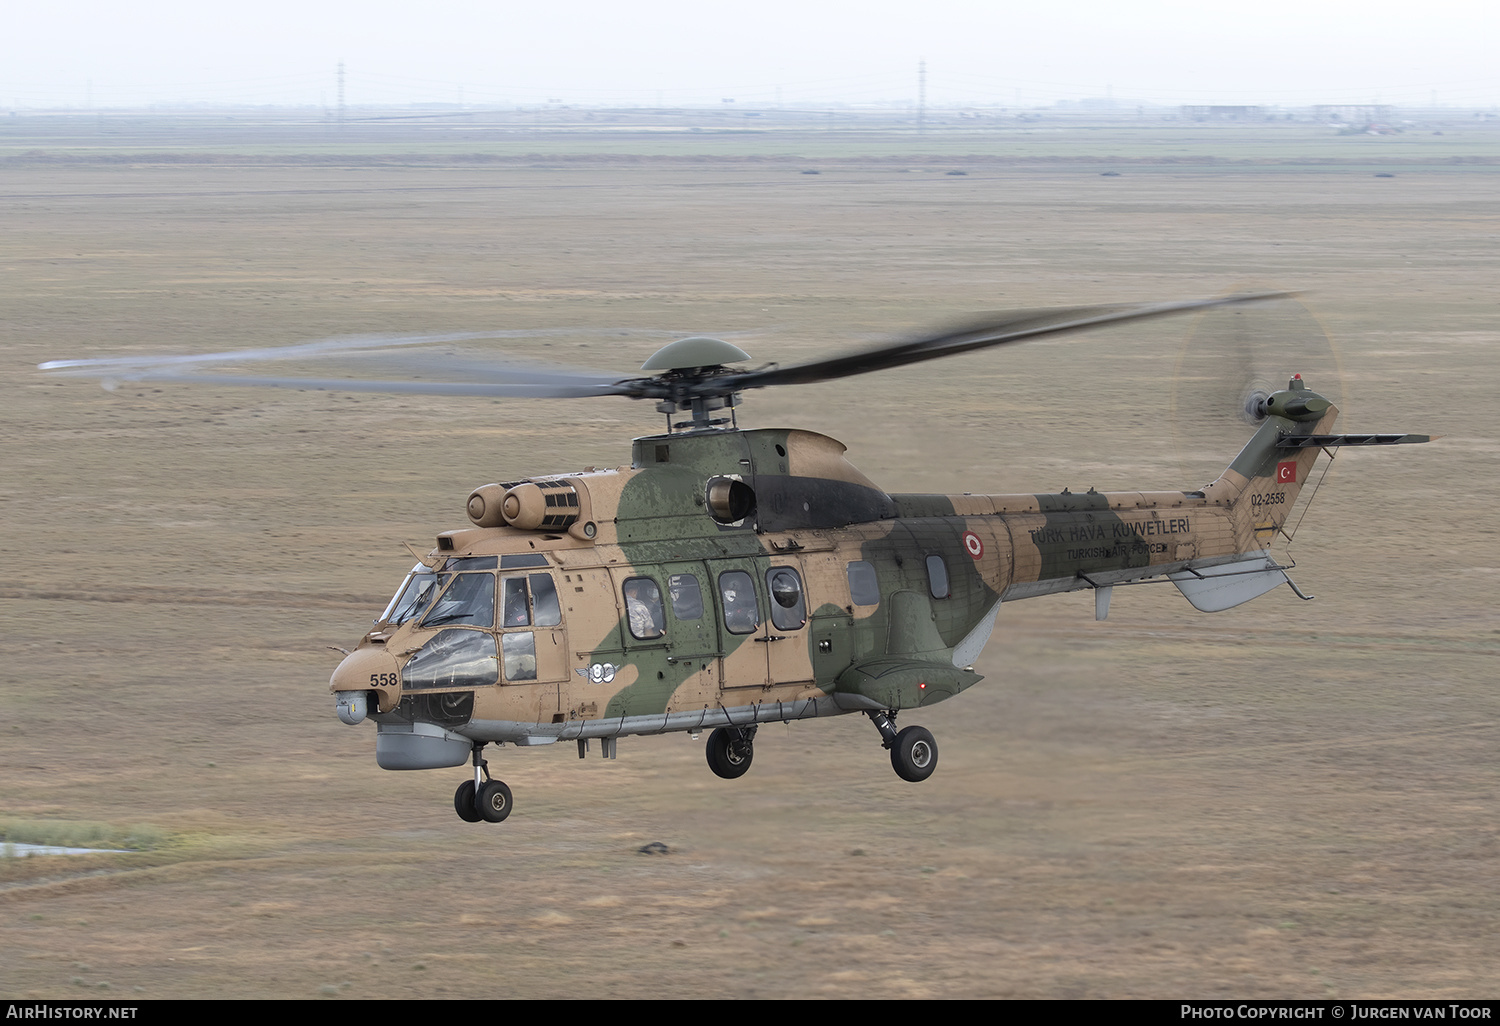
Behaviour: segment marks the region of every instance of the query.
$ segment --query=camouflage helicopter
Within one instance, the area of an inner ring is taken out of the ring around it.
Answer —
[[[1298,377],[1244,400],[1256,433],[1216,480],[1197,490],[994,495],[889,494],[854,467],[834,438],[801,429],[739,429],[734,411],[748,389],[835,379],[1067,332],[1285,296],[1262,293],[1180,303],[1077,307],[995,314],[978,324],[792,366],[737,370],[750,356],[722,339],[688,337],[658,350],[633,378],[563,369],[467,364],[458,382],[329,380],[197,373],[182,366],[230,361],[247,355],[54,361],[41,369],[113,379],[482,396],[618,396],[652,400],[668,420],[664,433],[634,439],[630,466],[486,483],[467,497],[468,527],[441,533],[330,680],[338,717],[348,725],[374,720],[377,763],[392,771],[473,766],[453,797],[462,820],[501,822],[512,812],[512,791],[489,773],[486,746],[576,742],[581,759],[593,740],[612,759],[620,736],[709,731],[706,758],[712,773],[732,780],[750,769],[758,725],[859,712],[870,718],[899,778],[924,781],[938,766],[938,745],[927,728],[896,723],[899,713],[944,701],[983,679],[973,669],[1003,602],[1092,588],[1097,619],[1106,618],[1114,585],[1163,577],[1200,611],[1228,610],[1285,583],[1305,599],[1269,551],[1321,451],[1337,447],[1426,442],[1421,434],[1332,434],[1337,408]]]

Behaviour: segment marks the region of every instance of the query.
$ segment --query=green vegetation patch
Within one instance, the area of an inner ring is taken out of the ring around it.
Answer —
[[[0,819],[0,842],[7,844],[33,844],[50,846],[147,851],[157,849],[164,841],[167,835],[160,828],[147,824],[122,825],[89,821]]]

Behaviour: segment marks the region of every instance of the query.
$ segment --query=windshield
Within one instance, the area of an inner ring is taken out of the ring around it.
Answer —
[[[432,570],[419,563],[413,569],[383,614],[379,622],[394,626],[415,618],[424,613],[442,584],[446,583],[448,576],[435,574]]]
[[[439,572],[419,562],[413,568],[376,623],[391,628],[410,622],[419,622],[424,627],[464,625],[489,628],[495,625],[497,556],[450,558]],[[506,617],[503,626],[529,625],[532,621],[527,585],[529,579],[536,624],[556,627],[561,621],[561,611],[555,585],[550,574],[505,578],[504,607]],[[504,558],[529,561],[528,556]]]
[[[446,581],[451,581],[424,617],[420,626],[427,627],[446,625],[465,625],[490,628],[494,623],[495,593],[495,574],[479,572],[440,575]]]

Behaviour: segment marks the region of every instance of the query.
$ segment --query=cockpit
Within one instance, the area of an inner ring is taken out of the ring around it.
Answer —
[[[376,626],[387,629],[410,623],[419,628],[459,626],[490,628],[496,627],[497,570],[505,571],[547,567],[546,558],[539,555],[453,557],[437,568],[418,563],[411,571],[379,619]],[[502,575],[498,582],[502,596],[500,628],[560,625],[561,613],[556,587],[549,572]]]
[[[560,628],[563,617],[557,586],[544,556],[535,553],[500,556],[454,557],[434,568],[421,563],[414,566],[378,621],[376,630],[391,631],[404,625],[420,633],[435,629],[438,633],[426,638],[402,671],[403,684],[408,691],[483,686],[504,682],[527,682],[539,679],[537,628]],[[563,651],[549,634],[546,646],[548,653]],[[554,667],[543,677],[555,679]]]

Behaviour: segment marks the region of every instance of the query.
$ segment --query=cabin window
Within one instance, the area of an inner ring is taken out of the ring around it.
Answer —
[[[733,634],[749,634],[757,630],[760,624],[753,580],[749,574],[741,571],[728,571],[719,576],[719,585],[725,626]]]
[[[637,640],[649,640],[661,637],[664,633],[664,609],[659,588],[655,581],[649,578],[641,577],[627,579],[622,588],[630,631]]]
[[[858,605],[879,605],[880,595],[877,575],[873,565],[866,561],[855,561],[848,564],[848,579],[852,604]]]
[[[495,597],[495,578],[493,574],[480,572],[442,575],[451,581],[434,602],[422,621],[422,627],[467,625],[488,628],[494,625]]]
[[[492,685],[497,682],[495,640],[493,634],[475,630],[450,629],[442,631],[426,643],[406,664],[402,671],[402,682],[405,689],[418,690],[455,687],[474,687]]]
[[[947,567],[942,557],[938,555],[930,555],[926,560],[931,595],[935,598],[946,598],[951,594]]]
[[[668,589],[675,618],[682,621],[697,620],[702,617],[703,607],[700,585],[695,574],[676,574],[668,576]]]
[[[799,630],[806,624],[805,601],[800,577],[794,569],[783,567],[773,567],[766,575],[768,591],[771,597],[770,611],[773,624],[779,630]]]

